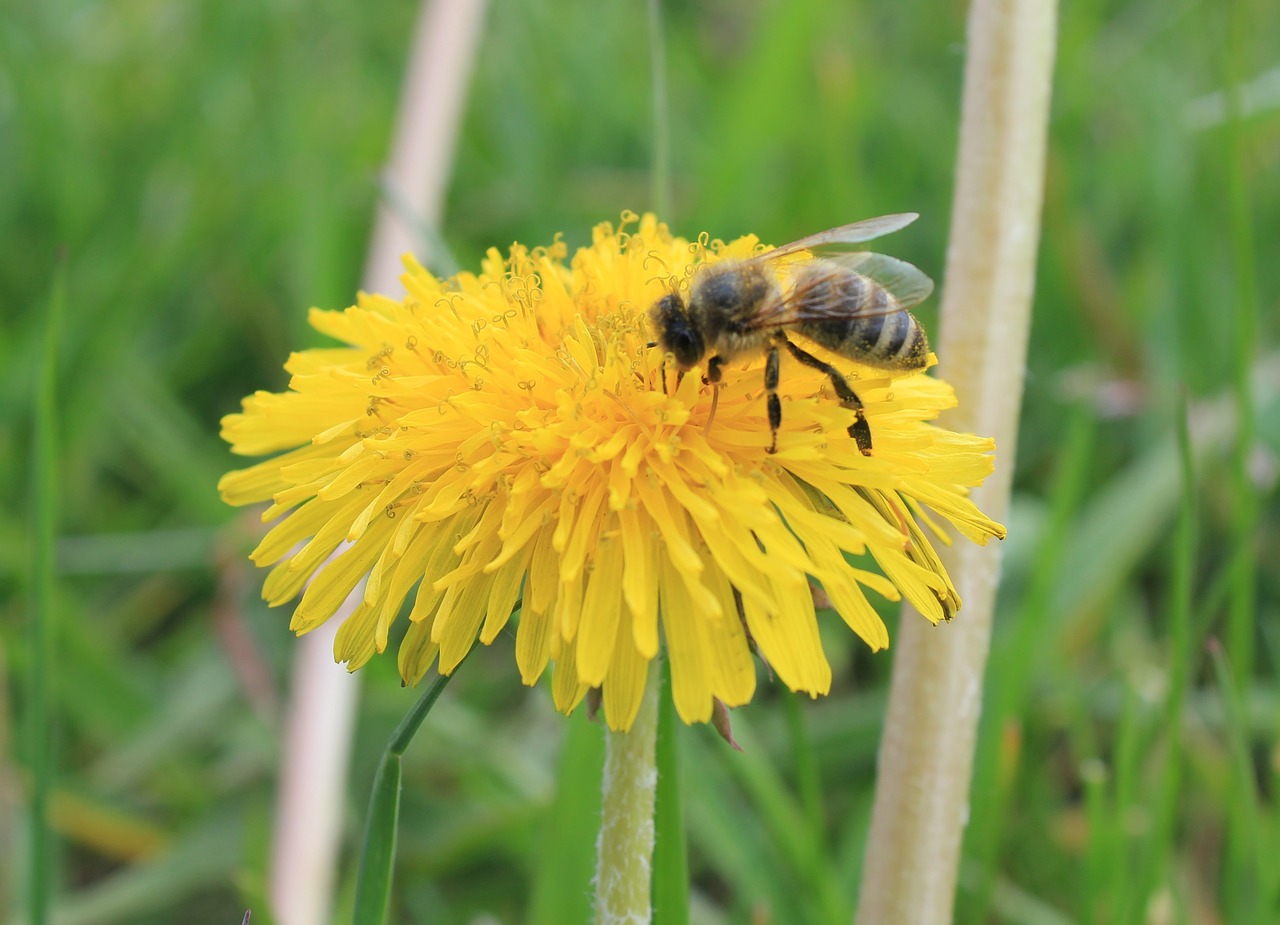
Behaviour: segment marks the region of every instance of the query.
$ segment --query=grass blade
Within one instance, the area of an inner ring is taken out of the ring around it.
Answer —
[[[452,676],[441,675],[423,694],[396,728],[382,757],[372,789],[356,884],[354,925],[380,925],[384,922],[389,902],[399,813],[402,756],[421,724]]]
[[[28,636],[30,666],[27,678],[27,707],[28,759],[33,782],[30,818],[30,876],[28,880],[28,912],[30,925],[46,925],[53,884],[52,839],[48,824],[48,811],[54,771],[52,748],[53,715],[49,697],[50,670],[53,662],[54,616],[54,546],[58,514],[55,488],[58,467],[57,414],[57,372],[61,323],[66,297],[66,260],[59,259],[55,267],[45,325],[43,354],[35,402],[35,434],[32,451],[32,477],[34,496],[33,604]]]
[[[664,659],[662,666],[662,685],[659,697],[659,728],[656,749],[658,780],[655,811],[655,839],[653,889],[654,918],[658,925],[687,925],[689,918],[689,878],[678,743],[682,725],[675,714],[671,691],[670,662]]]
[[[591,892],[584,887],[591,881],[595,866],[595,841],[599,829],[601,778],[604,756],[602,724],[587,721],[584,710],[566,720],[568,729],[560,754],[555,799],[545,813],[546,823],[539,839],[540,849],[534,859],[533,886],[527,925],[559,925],[566,922],[589,922],[593,913]]]
[[[1269,920],[1262,906],[1261,895],[1270,876],[1267,870],[1274,865],[1265,850],[1261,824],[1261,800],[1250,751],[1249,722],[1229,654],[1217,640],[1211,640],[1209,646],[1215,681],[1221,693],[1224,716],[1224,726],[1228,739],[1235,798],[1227,808],[1228,830],[1224,873],[1226,902],[1224,908],[1230,922],[1262,922]]]

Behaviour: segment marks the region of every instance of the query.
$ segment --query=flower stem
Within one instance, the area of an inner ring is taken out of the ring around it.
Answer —
[[[959,156],[938,353],[960,402],[944,425],[957,430],[995,436],[999,454],[997,470],[971,497],[993,519],[1003,520],[1008,508],[1039,229],[1055,19],[1053,0],[974,0],[969,16]],[[899,634],[858,914],[867,925],[934,925],[951,921],[961,839],[967,812],[973,753],[999,568],[999,550],[959,542],[942,556],[962,596],[963,608],[952,625],[933,629],[907,608]]]
[[[651,881],[654,840],[654,808],[657,777],[655,758],[655,747],[658,719],[658,663],[655,658],[650,664],[645,692],[637,715],[629,732],[609,731],[606,736],[602,810],[596,877],[596,925],[639,925],[651,921]]]

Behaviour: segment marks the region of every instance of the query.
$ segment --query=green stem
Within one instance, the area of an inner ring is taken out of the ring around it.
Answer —
[[[651,920],[651,881],[654,838],[654,811],[657,776],[655,747],[658,722],[658,663],[656,659],[650,663],[645,691],[638,713],[629,732],[607,732],[603,784],[603,795],[596,878],[596,925],[640,925]]]
[[[654,853],[653,904],[655,917],[665,925],[689,925],[689,910],[688,854],[685,830],[679,752],[679,736],[683,725],[676,714],[671,693],[670,661],[664,658],[662,664],[656,756],[658,775],[655,809],[656,841]]]
[[[371,793],[357,876],[353,925],[379,925],[386,921],[386,912],[389,904],[400,806],[402,756],[429,712],[453,675],[441,675],[423,694],[398,725],[387,745],[379,765]]]

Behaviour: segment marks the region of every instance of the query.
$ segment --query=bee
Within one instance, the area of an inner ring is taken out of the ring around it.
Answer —
[[[841,404],[858,413],[848,432],[864,455],[872,454],[872,436],[859,397],[841,372],[788,339],[789,330],[840,356],[900,375],[926,369],[930,352],[924,329],[908,311],[932,293],[933,281],[915,266],[894,258],[852,247],[903,228],[919,218],[915,212],[878,217],[820,232],[743,260],[721,260],[694,271],[687,302],[678,291],[664,296],[650,309],[650,320],[657,333],[656,342],[674,361],[680,374],[705,361],[706,382],[720,383],[723,365],[746,353],[766,352],[764,376],[771,441],[767,452],[776,453],[782,406],[777,393],[780,379],[780,353],[783,348],[796,360],[827,375]],[[770,264],[803,251],[816,251],[814,259],[796,265],[790,286],[784,290]],[[665,359],[662,374],[665,389]]]

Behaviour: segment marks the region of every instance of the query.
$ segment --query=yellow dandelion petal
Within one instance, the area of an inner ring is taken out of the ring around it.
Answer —
[[[308,445],[245,469],[227,473],[221,478],[217,486],[221,496],[226,503],[238,506],[269,500],[274,493],[289,486],[281,474],[284,470],[300,462],[319,460],[328,465],[332,457],[332,451],[327,445],[313,446]],[[225,439],[232,440],[225,429],[223,435]]]
[[[443,674],[451,673],[467,654],[477,637],[487,610],[486,606],[492,584],[492,576],[478,576],[475,580],[450,585],[441,601],[433,629],[433,640],[440,644],[440,669]]]
[[[773,609],[764,609],[745,599],[744,608],[748,629],[775,672],[792,690],[805,692],[813,696],[828,693],[831,680],[831,669],[822,651],[812,599],[807,583],[802,580],[785,582],[771,576]]]
[[[618,513],[618,520],[624,551],[622,586],[623,597],[635,621],[634,635],[637,648],[648,658],[655,657],[658,648],[657,625],[657,598],[659,577],[656,565],[655,530],[647,515],[642,512],[623,508]]]
[[[701,631],[701,625],[708,616],[695,607],[684,580],[671,560],[666,560],[661,578],[660,595],[661,616],[671,662],[672,694],[677,713],[686,723],[705,722],[710,719],[713,703],[711,655],[705,648],[707,634]]]
[[[628,624],[631,618],[623,608],[619,615],[619,624],[611,657],[607,667],[608,684],[604,685],[602,700],[606,721],[612,728],[629,728],[638,712],[645,689],[649,659],[641,654],[634,645]]]
[[[384,550],[393,526],[391,522],[383,520],[358,541],[324,566],[308,586],[294,614],[290,629],[297,633],[306,632],[328,619],[368,572],[377,558]]]
[[[558,637],[567,643],[576,641],[576,631],[586,584],[584,576],[580,571],[569,580],[560,583],[553,609],[554,626]]]
[[[436,660],[439,650],[438,644],[431,640],[431,622],[427,621],[410,623],[398,650],[398,669],[402,678],[407,684],[415,684],[420,681]],[[335,657],[340,661],[344,660],[344,653],[335,651]]]
[[[483,628],[478,639],[486,645],[492,643],[500,631],[505,627],[518,601],[529,557],[526,553],[519,558],[508,562],[505,566],[495,572],[490,589]]]
[[[993,470],[991,441],[940,429],[935,418],[956,402],[950,386],[924,373],[875,373],[793,335],[855,383],[864,416],[832,399],[834,379],[785,349],[778,391],[783,414],[773,455],[762,351],[742,350],[727,363],[707,350],[681,372],[655,340],[649,309],[721,260],[748,260],[761,251],[752,235],[729,242],[678,239],[653,216],[626,216],[622,225],[600,224],[572,258],[565,244],[487,252],[479,270],[442,281],[408,258],[402,298],[362,294],[351,309],[310,312],[312,326],[344,344],[290,355],[288,391],[253,393],[221,424],[236,454],[277,456],[223,476],[218,490],[231,505],[266,503],[264,519],[275,522],[251,557],[269,572],[262,594],[274,606],[301,596],[290,625],[302,633],[329,619],[363,579],[364,595],[338,632],[334,655],[354,670],[387,647],[408,610],[397,662],[405,682],[416,683],[433,666],[451,672],[476,642],[497,643],[512,620],[521,681],[532,686],[551,666],[553,702],[566,713],[598,686],[609,726],[627,729],[636,713],[651,660],[666,649],[678,715],[690,722],[710,719],[715,701],[734,706],[750,701],[757,681],[753,645],[783,684],[816,696],[831,687],[809,586],[820,583],[844,622],[875,649],[888,645],[887,630],[865,592],[909,601],[935,622],[954,615],[961,602],[932,545],[956,533],[978,543],[1005,535],[966,495]],[[753,262],[782,294],[803,274],[810,255],[799,251],[782,260]]]
[[[711,569],[710,573],[713,584],[713,592],[725,605],[729,618],[714,624],[703,622],[700,626],[705,635],[704,643],[711,657],[712,687],[715,697],[730,707],[746,704],[754,693],[756,681],[755,667],[746,635],[746,629],[733,602],[733,589],[725,575],[718,569]]]
[[[550,659],[552,631],[552,619],[549,613],[532,611],[526,607],[522,612],[516,635],[516,660],[523,684],[532,686],[544,672]]]
[[[374,655],[381,651],[376,645],[373,629],[377,619],[377,612],[367,604],[361,603],[341,624],[335,637],[334,646],[335,660],[347,663],[349,670],[354,671],[366,664]]]
[[[552,674],[552,696],[557,709],[566,714],[570,713],[580,702],[590,688],[588,684],[582,681],[578,674],[576,664],[576,645],[572,642],[565,642],[557,653]]]
[[[543,530],[533,545],[533,553],[529,570],[525,595],[525,609],[539,613],[549,613],[556,600],[559,581],[558,560],[551,541],[553,530],[548,528]]]
[[[584,681],[593,686],[601,686],[609,674],[624,608],[622,597],[618,594],[623,570],[623,546],[613,535],[600,538],[582,604],[577,634],[578,656],[578,671]],[[626,645],[634,650],[634,640],[625,639]]]
[[[303,504],[293,515],[278,522],[264,537],[249,557],[259,566],[273,565],[292,551],[301,543],[318,532],[324,524],[333,519],[343,506],[340,502],[324,502],[314,499]]]

